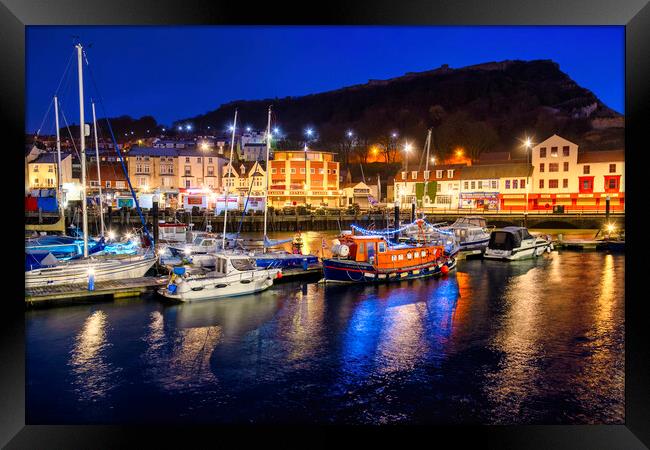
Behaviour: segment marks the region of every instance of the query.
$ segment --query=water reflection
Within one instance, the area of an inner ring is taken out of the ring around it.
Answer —
[[[216,380],[210,369],[209,361],[212,351],[221,338],[221,328],[217,326],[208,326],[192,328],[180,328],[169,330],[169,336],[165,331],[165,322],[163,314],[156,310],[149,315],[151,320],[147,334],[143,338],[146,344],[146,349],[143,357],[147,365],[147,376],[164,390],[176,390],[193,389],[201,385],[213,384]]]
[[[113,366],[106,354],[107,350],[111,345],[107,340],[107,316],[104,311],[99,310],[92,313],[86,318],[80,331],[75,338],[73,348],[70,354],[69,364],[73,377],[74,391],[81,400],[97,400],[105,397],[116,384],[116,380],[113,378],[120,369]]]
[[[41,423],[117,420],[142,420],[225,422],[299,422],[380,423],[388,422],[485,423],[622,423],[624,419],[624,256],[589,253],[562,252],[532,260],[508,263],[496,261],[464,261],[447,277],[381,285],[328,285],[298,282],[281,283],[260,294],[170,306],[156,298],[26,312],[28,417]],[[52,391],[64,394],[50,397]]]

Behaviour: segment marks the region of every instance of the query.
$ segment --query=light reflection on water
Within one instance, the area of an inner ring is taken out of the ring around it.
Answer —
[[[70,353],[69,365],[73,376],[74,389],[80,400],[93,401],[104,398],[115,385],[115,378],[120,369],[112,364],[106,356],[106,351],[112,344],[107,341],[107,314],[103,311],[99,310],[90,314],[85,321],[75,340],[74,346]]]
[[[461,261],[456,272],[440,279],[414,280],[392,285],[328,285],[300,282],[282,283],[261,294],[179,305],[165,304],[154,298],[27,312],[28,422],[43,423],[101,421],[225,422],[462,423],[623,423],[624,256],[595,253],[561,252],[534,260],[506,263],[495,261]],[[62,394],[58,402],[48,396],[53,389]]]

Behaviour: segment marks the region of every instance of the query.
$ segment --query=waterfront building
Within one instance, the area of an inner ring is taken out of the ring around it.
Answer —
[[[460,181],[462,172],[466,166],[462,164],[444,164],[429,167],[429,171],[423,170],[401,171],[395,176],[393,186],[394,200],[403,205],[414,203],[421,207],[430,208],[457,208],[460,189]]]
[[[48,188],[55,189],[58,183],[57,162],[57,152],[47,152],[42,150],[38,152],[33,151],[28,154],[27,161],[27,171],[28,189],[39,189]],[[62,183],[73,183],[73,172],[72,167],[73,163],[71,154],[61,152],[61,165]]]
[[[624,210],[624,177],[625,155],[623,150],[581,152],[578,145],[555,134],[534,146],[531,153],[533,172],[528,206],[528,210],[551,210],[556,206],[562,206],[565,210],[582,211],[596,210],[601,211],[606,209],[606,198],[610,199],[610,210]]]
[[[333,207],[338,206],[341,193],[339,189],[339,162],[334,160],[334,153],[326,151],[314,150],[276,150],[274,156],[274,160],[270,161],[270,167],[269,204],[275,207],[281,207],[289,205],[300,205],[309,204],[313,206],[328,206]]]
[[[517,210],[525,208],[525,198],[527,181],[532,174],[532,166],[526,163],[511,162],[499,164],[478,164],[462,169],[458,207],[462,209],[502,210]]]
[[[356,183],[347,183],[342,186],[341,193],[342,191],[340,206],[346,207],[356,204],[363,210],[365,210],[372,207],[369,196],[373,198],[377,201],[379,201],[379,197],[377,193],[377,186],[370,186],[363,182]]]
[[[127,192],[128,190],[127,178],[120,162],[101,162],[100,165],[101,185],[103,193],[107,193],[115,191],[120,191]],[[96,163],[88,164],[87,187],[89,193],[98,191],[99,185],[97,174],[97,167]]]
[[[155,190],[160,190],[161,192],[178,193],[178,189],[180,185],[178,181],[178,159],[176,149],[168,148],[138,147],[133,147],[129,152],[126,158],[128,165],[128,171],[133,187],[140,192],[149,192]]]

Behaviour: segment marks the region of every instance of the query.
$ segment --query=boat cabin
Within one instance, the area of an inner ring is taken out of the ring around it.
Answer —
[[[535,237],[529,233],[527,228],[521,227],[507,227],[499,231],[494,231],[491,233],[490,240],[488,247],[493,250],[512,250],[521,247],[522,240],[535,239]]]
[[[186,237],[187,229],[187,224],[173,223],[159,223],[159,239],[169,241],[185,241]]]
[[[245,255],[235,255],[231,256],[221,255],[216,255],[215,260],[215,272],[220,275],[227,275],[236,272],[242,272],[255,270],[257,269],[255,259],[252,258]]]
[[[340,243],[347,245],[349,249],[349,254],[348,259],[360,262],[366,262],[372,264],[378,269],[391,269],[415,266],[434,262],[443,255],[445,249],[441,246],[429,245],[416,246],[405,244],[396,244],[388,242],[383,236],[345,236]]]
[[[216,246],[217,242],[216,238],[212,237],[200,236],[196,236],[193,241],[192,244],[193,245],[201,247],[212,247]]]
[[[486,219],[482,217],[478,216],[468,216],[462,217],[457,219],[450,227],[467,226],[473,226],[485,228],[487,226]]]

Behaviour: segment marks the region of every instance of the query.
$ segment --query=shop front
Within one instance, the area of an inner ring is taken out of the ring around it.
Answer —
[[[463,209],[478,209],[490,211],[495,211],[499,210],[500,201],[498,192],[463,192],[459,194],[459,207]]]

